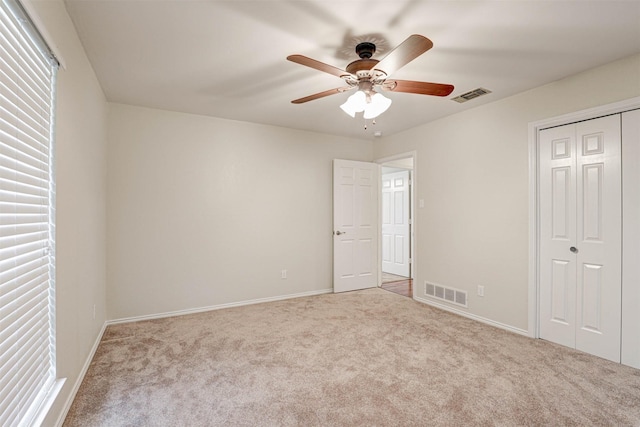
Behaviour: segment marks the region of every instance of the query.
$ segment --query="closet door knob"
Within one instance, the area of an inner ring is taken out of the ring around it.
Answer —
[[[570,251],[574,253],[578,253],[578,249],[576,247],[572,246],[571,248],[570,246]]]

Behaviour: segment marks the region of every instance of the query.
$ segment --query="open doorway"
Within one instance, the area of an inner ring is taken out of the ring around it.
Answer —
[[[413,199],[412,182],[414,171],[414,158],[412,154],[381,160],[381,213],[380,217],[381,243],[381,287],[386,290],[413,298],[413,264],[412,260],[413,248]]]

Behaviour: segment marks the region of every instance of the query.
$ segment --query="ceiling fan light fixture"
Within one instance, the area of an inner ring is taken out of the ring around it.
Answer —
[[[382,94],[371,90],[368,94],[361,90],[359,90],[349,97],[345,103],[340,106],[343,111],[352,117],[355,117],[355,113],[364,112],[363,118],[367,119],[372,119],[378,116],[387,110],[391,104],[392,100],[383,96]]]
[[[368,102],[364,109],[364,119],[371,119],[375,118],[386,111],[390,107],[392,100],[383,96],[382,94],[376,92],[371,96],[369,104]]]
[[[349,97],[345,103],[340,106],[343,111],[352,117],[355,117],[355,113],[364,111],[367,104],[366,94],[362,91],[359,90]]]

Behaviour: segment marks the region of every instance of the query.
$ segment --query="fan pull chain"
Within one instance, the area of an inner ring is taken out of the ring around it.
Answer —
[[[367,130],[367,121],[368,120],[364,119],[364,130]],[[375,125],[376,123],[375,119],[372,120],[372,125]]]

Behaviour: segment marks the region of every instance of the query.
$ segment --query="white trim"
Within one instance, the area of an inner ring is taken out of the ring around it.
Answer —
[[[333,293],[333,288],[326,289],[272,297],[260,298],[256,299],[215,305],[189,309],[166,312],[148,315],[136,316],[111,320],[106,322],[107,325],[111,325],[134,322],[146,320],[151,320],[184,315],[193,314],[229,308],[237,307],[262,303],[280,301],[289,299]]]
[[[625,100],[574,112],[533,122],[529,124],[530,128],[533,126],[538,130],[546,128],[568,124],[576,122],[588,120],[608,115],[621,113],[626,111],[640,108],[640,97],[636,97]]]
[[[623,220],[622,257],[622,320],[621,343],[621,363],[635,368],[640,369],[640,335],[637,330],[640,323],[640,266],[638,262],[640,258],[640,118],[640,110],[635,110],[621,115],[622,149],[622,187],[623,209],[622,216]]]
[[[55,424],[56,427],[61,427],[63,424],[68,413],[85,376],[93,359],[107,327],[108,322],[105,322],[102,327],[87,357],[78,377],[75,382],[71,391]]]
[[[538,208],[538,140],[539,131],[546,128],[587,120],[640,108],[640,97],[635,97],[626,100],[537,121],[528,124],[529,164],[529,246],[528,323],[528,336],[539,339],[539,298],[538,275],[538,239],[539,235]]]
[[[538,290],[538,256],[537,252],[538,238],[538,229],[539,229],[537,212],[538,208],[538,179],[537,175],[538,165],[538,139],[539,127],[531,123],[528,125],[529,145],[529,194],[528,213],[529,231],[528,284],[528,336],[535,338],[539,338],[538,316],[539,311]]]
[[[411,262],[410,271],[411,277],[415,283],[417,276],[419,258],[417,252],[417,231],[418,227],[417,210],[415,207],[417,200],[416,196],[417,194],[418,170],[418,155],[416,150],[376,159],[375,162],[381,165],[384,163],[396,160],[408,158],[413,158],[413,168],[410,173],[411,205],[411,258]],[[382,276],[382,268],[381,251],[380,249],[378,258],[379,286],[381,286]],[[381,242],[382,236],[382,232],[381,221],[378,221],[379,242]],[[413,296],[416,297],[416,287],[413,285]],[[379,198],[379,208],[381,211],[381,198]],[[379,194],[382,192],[379,189]]]
[[[30,424],[32,426],[41,426],[46,416],[49,412],[53,404],[57,398],[62,388],[66,381],[66,378],[57,378],[53,384],[47,395],[38,410],[37,414],[33,420]]]
[[[528,330],[518,328],[502,323],[480,316],[462,310],[430,299],[414,296],[414,300],[452,313],[464,317],[495,327],[524,336],[529,336]]]

